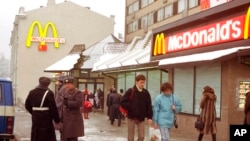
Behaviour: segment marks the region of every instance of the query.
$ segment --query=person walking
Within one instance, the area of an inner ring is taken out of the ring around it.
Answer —
[[[216,102],[216,96],[214,92],[214,89],[209,86],[205,86],[203,89],[202,97],[200,102],[201,114],[200,112],[201,121],[205,122],[204,123],[204,128],[201,130],[199,130],[200,133],[198,137],[198,141],[202,141],[204,134],[211,134],[212,137],[212,141],[216,141],[216,134],[217,130],[216,125],[216,108],[215,110]]]
[[[109,97],[110,113],[111,125],[113,125],[116,118],[118,121],[118,126],[121,126],[121,114],[119,110],[120,103],[121,99],[120,96],[114,88],[112,91],[112,92]]]
[[[182,106],[181,102],[178,96],[172,93],[173,92],[173,88],[171,84],[167,82],[166,82],[162,84],[160,88],[161,94],[156,97],[155,100],[153,108],[153,116],[154,128],[156,129],[160,128],[159,129],[161,133],[161,141],[169,141],[170,139],[169,134],[169,130],[174,126],[175,122],[175,113],[181,112]]]
[[[136,125],[138,129],[138,141],[143,141],[145,137],[145,129],[144,125],[145,117],[148,121],[148,125],[152,123],[152,118],[153,114],[152,107],[151,97],[148,91],[144,87],[146,81],[146,77],[142,74],[138,74],[135,78],[135,85],[131,88],[126,91],[122,99],[121,104],[122,108],[128,110],[128,141],[134,141],[135,127]]]
[[[246,98],[244,110],[245,115],[244,124],[246,125],[250,125],[250,91],[246,93]]]
[[[110,105],[109,99],[111,98],[109,98],[112,92],[113,88],[110,88],[109,90],[109,94],[108,92],[106,101],[107,111],[107,115],[109,120],[111,120],[110,117],[110,107],[109,103]]]
[[[82,106],[83,96],[81,92],[74,86],[74,78],[70,77],[66,77],[64,80],[64,85],[59,92],[57,99],[56,97],[57,107],[58,109],[62,109],[61,116],[61,120],[63,124],[61,131],[60,129],[61,135],[61,140],[64,141],[75,141],[79,140],[77,138],[81,136],[84,136],[84,131],[83,120],[80,109]]]
[[[90,95],[88,90],[86,87],[83,91],[83,97],[84,101],[83,99],[83,105],[82,109],[84,114],[84,119],[89,119],[89,112],[92,112],[92,105],[89,99],[90,99]]]
[[[35,88],[30,91],[26,100],[25,101],[25,107],[27,110],[32,116],[32,122],[31,137],[31,141],[56,141],[56,136],[53,124],[53,120],[55,123],[59,123],[59,116],[56,105],[54,97],[54,94],[48,87],[51,82],[51,80],[47,77],[40,77],[39,80],[39,85]]]

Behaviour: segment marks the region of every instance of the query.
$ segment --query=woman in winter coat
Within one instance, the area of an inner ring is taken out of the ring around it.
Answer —
[[[86,87],[83,91],[83,97],[84,99],[82,104],[83,108],[82,106],[82,111],[84,114],[84,119],[89,119],[89,112],[92,112],[92,103],[88,100],[90,99],[90,95],[88,90]]]
[[[245,114],[245,119],[244,124],[250,125],[250,93],[249,91],[246,95],[245,108],[244,110]]]
[[[182,106],[181,102],[177,96],[172,93],[173,88],[171,84],[167,82],[161,85],[161,90],[162,94],[158,95],[155,100],[153,108],[153,117],[154,125],[155,129],[159,128],[161,133],[161,140],[164,141],[169,141],[169,131],[174,125],[175,117],[175,113],[181,112]]]
[[[202,89],[204,89],[200,103],[201,113],[200,112],[201,119],[204,123],[205,124],[203,129],[198,131],[201,133],[199,134],[198,141],[202,141],[204,134],[211,134],[212,136],[212,141],[216,141],[216,130],[217,132],[216,123],[216,111],[215,107],[216,103],[216,96],[213,89],[209,86],[206,86]]]

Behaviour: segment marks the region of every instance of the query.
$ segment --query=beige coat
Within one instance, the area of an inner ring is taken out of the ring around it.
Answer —
[[[200,103],[201,113],[201,119],[205,124],[204,129],[199,131],[202,133],[205,134],[216,134],[217,129],[216,126],[216,111],[215,107],[216,103],[216,95],[212,93],[203,93],[202,98]]]

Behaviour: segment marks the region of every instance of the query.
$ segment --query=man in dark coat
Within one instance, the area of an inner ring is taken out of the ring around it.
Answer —
[[[146,77],[142,74],[138,74],[135,79],[135,85],[131,88],[126,91],[122,99],[121,104],[122,108],[128,110],[128,141],[134,141],[135,126],[137,126],[138,130],[138,141],[144,141],[145,132],[143,131],[145,130],[144,123],[146,117],[148,121],[148,125],[152,123],[152,117],[153,115],[151,97],[149,93],[144,87],[146,81]]]
[[[58,109],[61,109],[60,107],[62,106],[62,115],[61,119],[63,123],[63,127],[61,130],[61,140],[66,141],[77,141],[77,138],[81,136],[84,136],[84,132],[83,121],[82,115],[80,109],[82,106],[83,96],[81,92],[74,86],[74,79],[71,77],[66,77],[64,80],[64,85],[59,92],[56,99]]]
[[[113,126],[115,119],[118,119],[118,126],[122,125],[121,124],[121,114],[119,110],[120,103],[121,99],[119,93],[118,95],[115,89],[113,89],[112,92],[109,97],[110,113],[110,117],[111,123]]]
[[[59,123],[59,116],[56,105],[54,97],[54,94],[48,87],[51,81],[49,78],[45,77],[40,77],[39,80],[39,85],[34,89],[30,91],[27,98],[25,102],[25,106],[27,110],[32,116],[32,124],[31,137],[31,141],[56,141],[56,137],[54,128],[53,123],[53,119],[55,123]]]

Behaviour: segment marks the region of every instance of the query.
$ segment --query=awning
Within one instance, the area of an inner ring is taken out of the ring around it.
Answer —
[[[57,62],[48,67],[43,71],[46,72],[69,72],[70,70],[74,68],[74,66],[77,62],[80,57],[80,55],[78,54],[70,54],[66,56]]]
[[[210,63],[208,62],[227,60],[225,59],[231,58],[235,56],[237,56],[237,52],[241,51],[248,50],[250,49],[250,46],[245,46],[247,47],[238,47],[227,49],[215,51],[203,53],[196,54],[183,56],[170,58],[164,59],[159,61],[159,66],[162,67],[174,67],[182,65],[186,65],[188,64],[193,65],[201,63]]]

